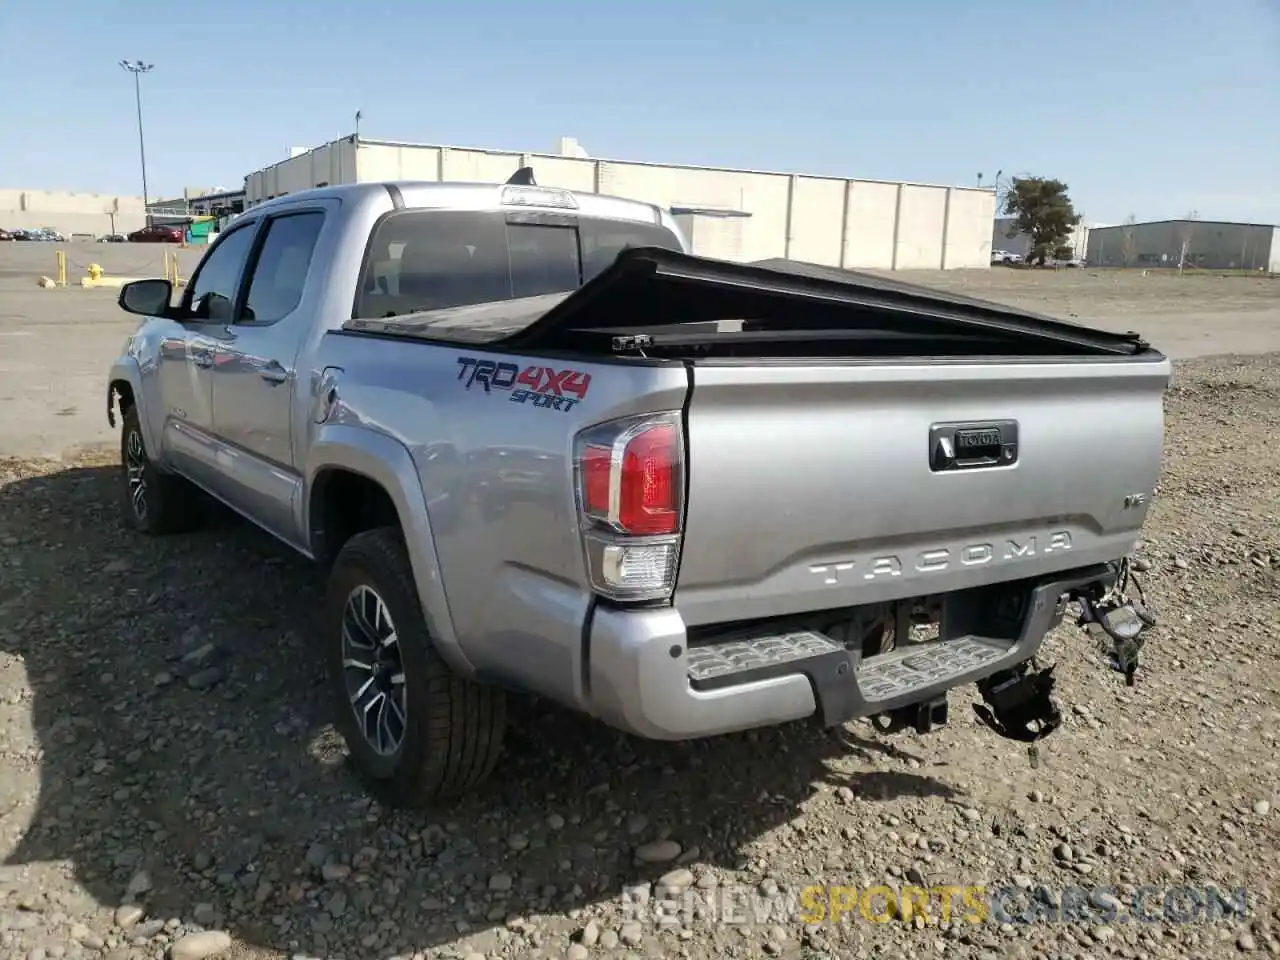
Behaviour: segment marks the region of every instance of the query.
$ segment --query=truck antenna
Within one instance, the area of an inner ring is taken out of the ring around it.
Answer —
[[[505,182],[508,184],[516,185],[537,186],[533,170],[531,166],[522,166]]]

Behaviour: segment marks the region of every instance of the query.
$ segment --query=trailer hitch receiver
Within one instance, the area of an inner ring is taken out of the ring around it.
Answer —
[[[1051,695],[1055,682],[1052,666],[1041,670],[1025,663],[979,682],[978,687],[984,703],[974,705],[975,713],[982,722],[1001,736],[1016,741],[1031,743],[1042,739],[1058,729],[1062,721],[1060,710]]]

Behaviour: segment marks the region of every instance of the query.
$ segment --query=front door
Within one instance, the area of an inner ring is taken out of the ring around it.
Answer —
[[[218,346],[213,379],[213,418],[220,446],[220,471],[227,486],[220,493],[238,509],[282,538],[302,545],[295,512],[302,485],[301,466],[294,457],[296,410],[309,411],[306,371],[299,382],[298,356],[307,335],[315,331],[316,307],[322,276],[308,283],[311,258],[325,221],[327,202],[321,201],[265,219],[256,254],[249,267],[243,300]]]
[[[252,245],[254,224],[248,224],[224,235],[202,260],[184,295],[179,322],[161,339],[157,374],[165,406],[160,442],[165,458],[197,483],[207,486],[216,483],[216,445],[213,423],[212,383],[218,343],[230,319],[236,291]]]

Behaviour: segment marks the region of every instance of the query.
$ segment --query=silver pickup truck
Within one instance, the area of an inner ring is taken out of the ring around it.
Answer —
[[[526,171],[506,184],[376,183],[317,189],[278,198],[243,213],[206,253],[175,304],[167,280],[140,280],[122,288],[119,305],[144,319],[109,372],[108,418],[122,420],[122,496],[127,524],[149,535],[189,528],[211,495],[329,571],[321,637],[342,735],[373,792],[394,806],[431,802],[475,787],[500,756],[507,691],[538,694],[645,738],[690,739],[810,718],[830,727],[863,717],[882,730],[929,730],[947,721],[947,691],[974,683],[978,716],[1004,737],[1032,741],[1058,726],[1051,671],[1034,660],[1047,632],[1069,612],[1103,641],[1102,655],[1132,683],[1150,613],[1128,590],[1132,552],[1160,474],[1169,361],[1135,334],[1107,333],[886,279],[796,263],[735,264],[692,256],[669,213],[646,203],[538,187]]]

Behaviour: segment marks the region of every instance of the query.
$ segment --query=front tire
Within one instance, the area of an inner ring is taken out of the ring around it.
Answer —
[[[330,575],[324,622],[327,668],[336,711],[335,726],[346,742],[353,764],[373,794],[390,807],[421,807],[460,796],[479,786],[490,774],[500,754],[505,723],[505,695],[502,690],[477,684],[454,674],[439,655],[427,628],[400,530],[386,527],[359,533],[344,544]]]
[[[157,535],[180,532],[192,529],[199,524],[199,509],[194,488],[183,478],[160,471],[150,459],[140,425],[137,407],[133,406],[124,411],[121,438],[121,457],[124,486],[122,501],[124,522],[132,529],[150,535]]]

